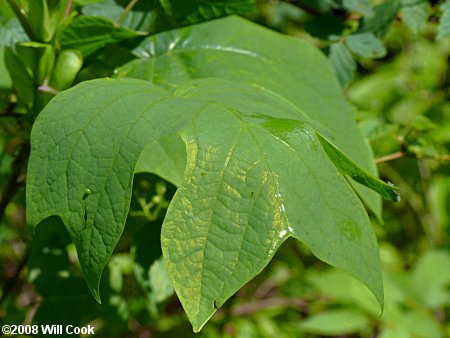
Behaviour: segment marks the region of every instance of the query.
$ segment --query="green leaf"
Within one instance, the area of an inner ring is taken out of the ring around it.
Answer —
[[[372,32],[357,32],[346,37],[345,41],[347,45],[353,52],[362,57],[371,58],[375,58],[382,57],[386,55],[386,50],[381,40],[375,36]]]
[[[334,310],[324,311],[313,315],[300,323],[299,327],[304,331],[316,334],[329,336],[346,335],[359,332],[365,329],[369,324],[369,318],[364,314],[355,310],[345,309],[338,309]]]
[[[169,276],[164,260],[161,258],[153,262],[148,272],[149,284],[153,292],[154,297],[156,304],[164,301],[174,294],[174,289]]]
[[[149,32],[153,31],[158,15],[156,8],[159,0],[148,0],[146,1],[138,1],[131,9],[120,24],[122,27],[137,31]],[[105,0],[82,7],[82,13],[87,16],[100,16],[116,23],[123,13],[128,2],[118,2],[114,0]]]
[[[377,243],[367,215],[356,194],[322,148],[314,127],[308,124],[310,120],[302,110],[278,95],[250,86],[217,79],[201,79],[187,82],[172,94],[146,81],[130,79],[104,79],[84,82],[60,94],[48,104],[36,121],[31,136],[32,147],[27,178],[27,215],[29,224],[34,227],[43,219],[52,215],[60,216],[77,248],[81,266],[91,291],[98,301],[100,276],[122,232],[129,208],[134,167],[143,148],[164,136],[178,133],[186,146],[187,162],[184,178],[170,205],[162,227],[161,240],[165,262],[176,292],[195,330],[199,331],[216,310],[241,287],[263,269],[286,238],[292,236],[304,242],[319,259],[351,273],[367,285],[382,305],[383,291]]]
[[[429,14],[430,9],[430,5],[428,1],[424,0],[401,0],[401,6],[402,18],[404,22],[409,29],[413,34],[418,34],[421,30],[427,21]]]
[[[16,89],[19,100],[23,102],[26,107],[30,108],[33,104],[35,96],[35,85],[31,76],[27,71],[26,67],[14,52],[11,48],[5,48],[5,64],[9,72],[9,74],[13,74],[12,79],[15,89]]]
[[[378,38],[382,38],[388,31],[397,14],[399,7],[399,0],[390,0],[374,7],[374,15],[370,17],[364,17],[362,21],[360,30],[358,31],[365,32],[371,32],[375,34]]]
[[[139,158],[135,168],[135,173],[147,172],[154,173],[175,185],[176,186],[180,186],[183,178],[184,170],[186,166],[186,153],[185,146],[179,135],[173,134],[162,138],[146,146],[143,150]],[[159,159],[156,162],[155,159]]]
[[[53,47],[49,44],[40,43],[36,42],[24,42],[16,45],[16,51],[18,56],[26,68],[28,72],[33,78],[34,82],[39,85],[43,83],[49,76],[52,70],[54,61],[55,54]]]
[[[343,174],[347,175],[356,181],[376,191],[384,198],[389,201],[396,202],[401,199],[394,186],[386,183],[371,175],[352,161],[335,146],[325,138],[318,133],[318,138],[327,154],[334,164]]]
[[[362,14],[366,16],[373,16],[374,14],[373,8],[372,8],[369,0],[343,0],[342,2],[342,6],[348,10],[350,11],[354,11]]]
[[[113,23],[107,19],[100,17],[80,16],[71,22],[63,31],[60,38],[61,47],[64,49],[75,49],[81,51],[84,56],[90,55],[97,50],[104,47],[108,44],[136,37],[140,35],[136,32],[120,27],[115,27]]]
[[[346,87],[349,82],[353,79],[356,69],[356,64],[350,51],[347,46],[342,43],[337,42],[330,45],[329,50],[328,58],[335,71],[340,83],[342,87]]]
[[[29,40],[29,39],[20,24],[20,23],[17,19],[13,19],[4,24],[1,25],[0,34],[0,45],[13,48],[17,42],[25,42]]]
[[[444,306],[450,302],[450,292],[448,288],[450,284],[450,255],[448,251],[444,250],[436,250],[434,251],[430,251],[420,258],[412,274],[412,281],[415,293],[420,302],[429,307],[436,308]],[[422,287],[427,284],[426,288]]]
[[[28,22],[37,40],[41,42],[50,42],[55,34],[58,25],[63,18],[65,8],[67,4],[67,0],[57,0],[53,1],[43,0],[34,0],[30,2],[30,6],[28,12]]]
[[[450,36],[450,0],[447,0],[441,5],[441,9],[443,13],[440,19],[440,23],[438,27],[437,41],[446,38]]]
[[[320,132],[331,140],[350,158],[372,174],[377,175],[370,148],[354,121],[354,110],[344,99],[332,69],[323,54],[303,41],[284,36],[237,17],[230,17],[147,37],[135,51],[138,58],[117,71],[117,77],[133,77],[148,80],[172,90],[181,84],[191,79],[210,77],[216,77],[250,85],[283,98],[303,110],[308,116],[311,122]],[[371,191],[355,183],[355,188],[372,211],[380,217],[381,213],[381,202],[378,196]],[[161,158],[161,163],[173,161]],[[183,176],[182,171],[177,176]],[[324,97],[321,93],[328,93]]]
[[[201,22],[228,15],[237,14],[244,14],[255,13],[256,11],[254,0],[217,0],[213,1],[195,0],[191,1],[177,0],[159,0],[167,15],[179,23],[190,24]]]

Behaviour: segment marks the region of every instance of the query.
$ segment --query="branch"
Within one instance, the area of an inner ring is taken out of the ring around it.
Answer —
[[[376,159],[375,160],[376,163],[381,163],[386,162],[397,159],[405,157],[405,153],[401,151],[399,151],[394,153],[386,155]]]
[[[304,309],[308,307],[308,302],[302,299],[298,298],[293,298],[273,297],[239,305],[232,307],[230,313],[232,316],[236,316],[249,315],[256,313],[263,310],[277,308],[284,308],[288,307]],[[223,315],[223,310],[219,310],[216,316],[220,316],[221,312]]]
[[[21,176],[22,170],[26,164],[29,156],[29,144],[24,144],[21,148],[19,154],[16,159],[12,165],[12,172],[10,177],[0,196],[0,221],[3,216],[7,206],[18,191],[20,187],[24,184],[24,180]]]
[[[64,18],[68,16],[69,16],[70,13],[72,9],[73,4],[73,0],[69,0],[64,11]]]
[[[428,160],[443,161],[450,161],[450,154],[427,155],[424,155],[420,156],[413,153],[401,151],[398,151],[391,154],[386,155],[375,159],[375,163],[382,163],[390,161],[401,158],[412,158]]]
[[[4,302],[16,283],[16,282],[19,277],[21,272],[25,267],[28,260],[29,252],[28,248],[21,260],[13,276],[5,281],[2,286],[2,290],[3,290],[0,300],[0,305]]]
[[[231,310],[231,313],[235,316],[239,316],[252,314],[258,312],[262,310],[273,308],[282,308],[286,307],[303,308],[308,306],[308,304],[305,300],[297,298],[284,298],[279,297],[273,298],[265,299],[255,302],[244,304],[236,307]]]
[[[116,22],[114,24],[116,28],[118,28],[122,22],[126,17],[130,11],[134,6],[136,4],[138,0],[131,0],[129,3],[120,15]]]
[[[0,118],[14,118],[19,119],[25,117],[25,114],[16,112],[6,112],[4,113],[0,112]]]
[[[36,37],[32,29],[27,17],[25,15],[22,10],[15,1],[16,0],[7,0],[11,8],[15,14],[21,24],[22,27],[30,39],[30,40],[35,41]]]

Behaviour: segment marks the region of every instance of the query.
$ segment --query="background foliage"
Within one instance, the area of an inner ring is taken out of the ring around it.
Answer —
[[[95,325],[98,335],[114,337],[158,337],[189,336],[192,331],[169,282],[160,251],[159,235],[162,219],[176,187],[153,174],[136,173],[130,212],[124,233],[102,279],[103,306],[95,302],[84,282],[73,245],[59,220],[53,217],[39,226],[32,238],[25,222],[24,186],[29,146],[29,134],[34,118],[56,92],[84,80],[121,74],[124,64],[136,58],[132,51],[148,35],[233,14],[245,15],[256,22],[316,45],[327,55],[348,98],[356,107],[358,124],[372,145],[381,178],[394,182],[401,189],[402,201],[384,206],[382,222],[373,216],[372,224],[379,239],[385,289],[385,311],[380,318],[376,301],[364,286],[353,278],[318,261],[304,246],[293,240],[286,241],[264,272],[244,287],[219,310],[199,335],[207,337],[309,337],[320,336],[443,337],[450,334],[450,253],[449,249],[450,221],[450,118],[448,64],[450,52],[450,1],[371,1],[330,0],[314,1],[179,1],[171,0],[131,2],[115,0],[53,1],[17,1],[8,2],[30,14],[25,19],[5,2],[0,3],[0,143],[2,150],[0,157],[0,240],[1,322],[8,323]],[[54,50],[59,50],[54,68]]]

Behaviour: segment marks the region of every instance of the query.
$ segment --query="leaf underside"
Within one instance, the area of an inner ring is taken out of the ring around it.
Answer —
[[[161,239],[164,258],[175,289],[195,331],[199,331],[216,310],[241,287],[265,267],[283,241],[290,236],[303,241],[319,259],[350,273],[366,284],[382,305],[383,291],[377,243],[362,203],[344,175],[349,174],[343,168],[374,183],[350,158],[370,171],[363,154],[357,162],[347,150],[348,159],[337,150],[332,157],[323,147],[323,138],[330,139],[341,149],[343,121],[351,121],[349,109],[337,93],[339,88],[326,61],[312,48],[289,39],[289,44],[299,47],[296,53],[305,54],[305,79],[309,79],[308,61],[324,73],[322,78],[306,84],[299,80],[297,87],[318,98],[326,91],[316,92],[320,83],[332,82],[327,104],[315,103],[320,114],[314,116],[313,101],[299,101],[290,90],[287,98],[268,88],[256,83],[206,79],[180,81],[175,90],[166,90],[147,81],[132,79],[103,79],[84,82],[64,92],[51,101],[37,119],[31,135],[32,149],[28,168],[27,205],[27,221],[34,227],[42,220],[55,214],[61,218],[77,248],[80,262],[88,284],[96,299],[100,300],[99,283],[102,272],[122,232],[129,208],[133,175],[137,167],[158,173],[165,168],[164,161],[171,160],[173,170],[166,176],[179,187],[170,205],[163,224]],[[321,114],[327,105],[333,111],[336,105],[345,108],[345,115],[334,116],[337,132]],[[366,149],[357,132],[355,148]],[[351,122],[345,135],[351,139],[355,124]],[[236,18],[231,19],[234,24],[254,26]],[[262,34],[274,34],[262,29]]]

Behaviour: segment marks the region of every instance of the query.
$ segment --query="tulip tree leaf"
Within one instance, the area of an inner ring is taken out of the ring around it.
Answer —
[[[369,145],[355,123],[353,109],[342,96],[341,89],[332,69],[322,53],[303,41],[279,34],[238,17],[229,17],[163,33],[146,38],[134,52],[139,58],[131,62],[118,70],[117,77],[133,77],[151,81],[166,88],[173,89],[191,79],[214,77],[251,85],[257,85],[261,89],[283,98],[304,111],[312,125],[331,140],[350,158],[373,175],[377,174]],[[377,216],[381,218],[381,201],[378,195],[358,183],[351,182],[364,202]],[[161,170],[157,174],[173,172],[175,159],[164,157],[158,152]],[[350,52],[343,44],[350,60],[341,60],[350,64],[336,65],[345,68],[345,76],[356,67]],[[172,176],[181,177],[182,172]]]
[[[161,240],[164,259],[176,292],[195,330],[199,331],[216,310],[241,287],[265,267],[284,240],[291,236],[303,241],[318,258],[350,273],[366,284],[382,305],[383,291],[377,243],[367,215],[357,195],[323,149],[315,127],[309,124],[308,115],[281,97],[252,86],[219,79],[201,79],[188,81],[172,93],[146,81],[135,79],[100,79],[84,82],[58,95],[46,107],[35,122],[31,137],[32,148],[29,162],[27,192],[27,215],[29,224],[34,227],[45,218],[55,215],[61,218],[77,248],[81,266],[88,284],[96,299],[100,300],[99,283],[102,272],[123,230],[129,208],[133,175],[137,160],[145,146],[170,135],[179,135],[186,148],[186,167],[183,179],[169,207],[162,227]]]
[[[367,285],[382,306],[383,290],[377,244],[367,215],[357,193],[373,210],[377,210],[378,195],[362,185],[346,179],[349,176],[385,195],[392,191],[371,175],[376,174],[369,147],[353,121],[353,110],[344,100],[332,69],[321,52],[303,42],[282,36],[241,19],[232,17],[157,35],[145,40],[136,51],[140,58],[118,71],[118,76],[135,76],[143,79],[107,79],[86,81],[56,96],[37,118],[32,131],[27,188],[27,219],[33,228],[49,216],[60,216],[75,244],[86,280],[95,298],[100,301],[99,283],[102,272],[122,233],[129,209],[134,172],[154,172],[179,186],[170,204],[162,227],[161,242],[165,263],[176,292],[195,330],[199,331],[216,310],[241,287],[263,269],[286,238],[294,237],[305,243],[318,258],[351,274]]]

